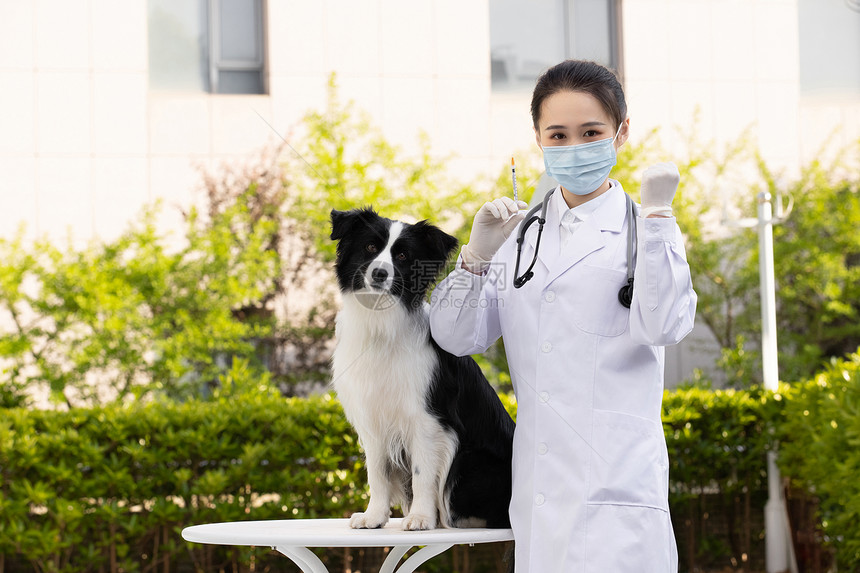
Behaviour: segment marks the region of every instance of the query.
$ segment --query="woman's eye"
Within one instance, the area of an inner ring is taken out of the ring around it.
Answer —
[[[401,252],[396,255],[396,259],[400,261],[404,261],[407,260],[407,255],[405,252]]]
[[[583,135],[583,137],[590,138],[595,136],[599,134],[596,131],[592,130],[587,130]]]
[[[375,244],[371,243],[366,246],[366,249],[368,253],[374,254],[378,252],[378,248]]]
[[[562,140],[565,138],[564,134],[560,133],[553,133],[550,137],[550,139],[555,140]]]

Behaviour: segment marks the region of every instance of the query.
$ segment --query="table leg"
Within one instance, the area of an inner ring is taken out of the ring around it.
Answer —
[[[328,573],[328,572],[321,560],[309,549],[305,547],[295,546],[277,546],[275,549],[290,559],[300,568],[303,573]]]
[[[393,547],[387,556],[379,572],[380,573],[393,573],[400,560],[411,547],[407,545],[397,546]]]
[[[434,545],[428,545],[419,550],[403,563],[403,565],[397,571],[397,573],[413,573],[417,567],[424,563],[433,557],[445,551],[453,546],[455,544],[438,544]]]
[[[412,546],[395,546],[389,553],[380,569],[381,573],[403,573],[412,573],[421,565],[432,558],[451,548],[454,544],[437,544],[424,546],[407,559],[399,569],[395,569],[400,560]],[[278,546],[274,548],[295,563],[303,573],[329,573],[322,562],[309,548],[297,546]]]

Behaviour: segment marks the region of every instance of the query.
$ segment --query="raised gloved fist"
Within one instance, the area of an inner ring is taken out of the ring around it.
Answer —
[[[502,197],[490,202],[486,202],[478,211],[474,219],[469,241],[462,249],[461,253],[464,266],[472,272],[479,273],[487,268],[493,256],[524,217],[526,213],[519,211],[526,208],[527,204],[522,201],[517,202],[507,197]]]
[[[652,166],[646,169],[642,176],[641,193],[642,217],[647,217],[651,215],[672,216],[671,205],[680,180],[680,175],[676,166],[670,162],[664,162]]]

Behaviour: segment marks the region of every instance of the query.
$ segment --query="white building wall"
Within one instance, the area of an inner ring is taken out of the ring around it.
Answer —
[[[731,142],[735,140],[748,128],[766,159],[780,165],[795,166],[799,159],[798,132],[798,106],[799,84],[797,2],[792,0],[625,0],[623,16],[624,73],[631,114],[642,128],[657,126],[667,129],[680,127],[685,137],[694,131],[701,141]],[[680,140],[667,138],[669,150],[682,152]],[[692,120],[698,110],[700,120],[697,125]]]
[[[311,2],[272,0],[267,3],[268,95],[239,96],[149,91],[146,0],[2,0],[0,7],[0,202],[9,207],[0,211],[0,233],[8,237],[24,221],[29,237],[43,236],[62,241],[71,236],[78,245],[94,237],[115,238],[145,204],[161,198],[168,207],[166,225],[177,225],[180,219],[171,205],[189,205],[200,182],[199,170],[252,153],[290,133],[307,111],[324,109],[329,73],[336,72],[340,98],[354,100],[392,140],[415,152],[420,130],[427,133],[438,155],[455,154],[451,171],[465,177],[488,167],[489,97],[488,23],[486,0],[437,0],[427,3],[407,3],[394,0],[322,0]]]
[[[145,2],[137,0],[120,3],[101,0],[79,0],[75,1],[0,2],[0,195],[4,208],[0,213],[0,231],[9,237],[21,222],[26,223],[29,237],[45,235],[63,241],[70,231],[79,241],[100,234],[114,234],[122,227],[121,222],[152,197],[149,185],[146,22]]]
[[[331,72],[336,72],[341,98],[353,100],[371,115],[389,139],[411,151],[416,150],[419,130],[426,132],[438,154],[456,153],[454,169],[464,175],[472,171],[476,163],[486,162],[488,144],[473,134],[485,134],[490,129],[486,102],[489,96],[489,29],[486,0],[437,0],[432,2],[416,3],[393,0],[370,0],[359,2],[329,0],[318,2],[269,2],[269,51],[274,125],[293,126],[309,108],[321,108],[324,103],[326,83]]]
[[[308,109],[324,107],[329,72],[336,72],[342,98],[351,99],[368,112],[391,140],[414,151],[419,129],[427,132],[438,155],[454,154],[451,170],[464,178],[494,177],[513,153],[536,153],[528,110],[530,93],[490,91],[488,0],[438,0],[422,3],[381,0],[267,1],[268,95],[234,96],[149,91],[148,84],[146,0],[0,1],[0,166],[3,174],[0,200],[12,207],[0,211],[0,229],[7,235],[21,220],[28,223],[29,234],[65,238],[69,226],[78,240],[115,236],[144,203],[163,197],[167,203],[188,204],[202,168],[252,152],[278,137],[266,122],[286,137]],[[659,125],[666,147],[679,152],[682,136],[694,130],[701,141],[731,142],[748,127],[768,161],[794,169],[833,137],[847,143],[860,135],[860,103],[855,95],[800,96],[798,64],[798,0],[622,0],[623,68],[634,138]]]

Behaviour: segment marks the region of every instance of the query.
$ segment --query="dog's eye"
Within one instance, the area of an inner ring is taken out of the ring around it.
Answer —
[[[372,243],[371,243],[366,246],[367,253],[368,252],[374,254],[378,252],[378,249],[376,245]]]
[[[400,252],[396,254],[396,259],[400,261],[404,261],[407,260],[407,254],[404,252]]]

